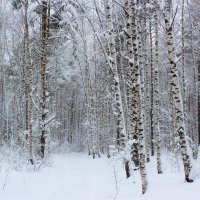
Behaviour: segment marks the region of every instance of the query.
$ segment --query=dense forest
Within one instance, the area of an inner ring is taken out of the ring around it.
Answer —
[[[198,157],[198,150],[200,142],[200,39],[200,1],[196,0],[0,0],[0,160],[5,160],[16,170],[20,170],[22,166],[46,166],[51,154],[62,152],[84,152],[96,160],[103,156],[120,160],[127,178],[139,172],[141,179],[143,195],[148,189],[148,174],[145,167],[151,162],[152,158],[156,158],[157,173],[162,175],[162,156],[169,155],[175,166],[181,159],[184,172],[184,180],[189,183],[195,181],[190,175],[194,162]]]

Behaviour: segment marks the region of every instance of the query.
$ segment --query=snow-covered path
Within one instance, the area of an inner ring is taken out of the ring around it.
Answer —
[[[106,157],[94,160],[86,155],[73,153],[71,154],[53,156],[52,166],[43,169],[37,172],[11,172],[7,177],[7,181],[5,176],[1,176],[0,185],[0,200],[113,200],[116,194],[116,182],[114,169]],[[196,200],[200,200],[200,179],[191,184],[184,183],[183,178],[183,174],[172,174],[166,173],[162,175],[156,175],[154,171],[150,166],[148,170],[149,178],[149,187],[148,191],[145,195],[141,195],[139,179],[138,175],[135,176],[136,184],[131,177],[128,181],[125,177],[120,164],[115,168],[116,172],[118,192],[115,200]]]
[[[2,188],[5,183],[4,189],[3,191],[1,187],[0,197],[0,200],[101,200],[112,199],[113,191],[115,192],[115,180],[113,174],[113,169],[108,163],[107,158],[101,159],[96,159],[94,160],[86,155],[82,154],[69,154],[65,155],[56,155],[53,159],[53,166],[45,168],[38,172],[28,172],[24,173],[20,172],[13,172],[7,176],[7,182],[1,183]]]

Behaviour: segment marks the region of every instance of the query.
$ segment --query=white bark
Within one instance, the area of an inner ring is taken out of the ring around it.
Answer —
[[[165,0],[165,22],[166,32],[167,36],[166,36],[168,52],[168,57],[172,80],[172,93],[175,107],[176,123],[177,130],[179,137],[179,141],[181,154],[183,162],[185,174],[185,179],[188,183],[192,181],[189,176],[190,176],[191,166],[190,156],[188,152],[188,148],[186,136],[184,120],[183,101],[180,87],[178,70],[176,65],[175,58],[175,50],[173,44],[173,31],[172,27],[170,23],[170,16],[171,0]]]
[[[158,9],[158,1],[156,0],[154,0],[154,11],[155,29],[155,60],[154,79],[154,85],[155,83],[154,92],[154,99],[155,97],[154,103],[155,107],[154,126],[156,142],[157,163],[157,170],[158,174],[160,174],[162,173],[161,164],[161,149],[160,144],[161,146],[160,133],[160,126],[159,121],[160,115],[159,117],[160,109],[159,103],[160,105],[159,96],[159,80],[158,67],[159,63],[158,46],[158,13],[157,15]]]
[[[114,79],[113,80],[113,88],[114,102],[114,106],[115,110],[114,111],[117,117],[117,144],[119,148],[119,149],[124,147],[125,145],[125,141],[127,140],[125,122],[124,113],[122,103],[122,98],[120,88],[119,76],[118,72],[116,52],[115,39],[114,31],[113,27],[112,14],[111,9],[111,5],[109,2],[109,0],[105,0],[105,5],[107,22],[108,26],[108,40],[109,44],[108,47],[108,51],[109,65],[112,71]]]
[[[142,99],[144,99],[144,78],[143,80],[144,74],[141,77],[141,72],[143,73],[143,68],[144,60],[142,56],[142,37],[140,23],[140,19],[138,15],[137,4],[138,2],[135,0],[130,0],[130,5],[131,11],[130,9],[131,14],[130,15],[132,22],[132,31],[133,51],[134,53],[132,57],[134,61],[131,66],[131,77],[133,86],[132,87],[132,100],[131,98],[132,114],[131,139],[133,140],[131,148],[131,153],[132,159],[137,167],[138,165],[139,167],[142,183],[142,191],[143,195],[146,192],[148,183],[147,178],[145,167],[146,162],[145,157],[145,149],[144,126],[144,108],[142,105]]]

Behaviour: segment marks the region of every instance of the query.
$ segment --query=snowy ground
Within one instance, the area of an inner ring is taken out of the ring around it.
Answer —
[[[96,159],[94,160],[86,155],[71,153],[73,154],[59,155],[55,155],[52,159],[52,166],[47,167],[36,172],[17,172],[13,171],[0,176],[0,200],[110,200],[114,199],[119,200],[200,200],[200,179],[196,179],[194,183],[185,183],[183,179],[183,173],[171,173],[169,169],[165,169],[165,173],[161,175],[157,175],[152,163],[148,168],[148,174],[149,186],[148,191],[145,195],[141,195],[140,181],[138,175],[136,174],[134,179],[126,179],[120,165],[118,165],[115,169],[107,158]]]

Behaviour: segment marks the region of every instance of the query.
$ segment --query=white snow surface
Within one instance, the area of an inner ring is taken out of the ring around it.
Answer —
[[[149,183],[148,192],[144,195],[141,194],[141,184],[138,172],[134,172],[134,180],[133,177],[126,179],[123,167],[119,162],[110,160],[105,157],[93,159],[85,154],[71,153],[52,156],[52,164],[38,171],[28,170],[21,172],[13,171],[3,175],[1,169],[0,184],[0,200],[113,200],[111,199],[120,200],[196,200],[200,200],[200,179],[197,178],[193,183],[185,183],[183,172],[173,173],[169,169],[165,169],[164,175],[157,175],[156,173],[155,160],[150,164],[148,164],[147,169]]]

